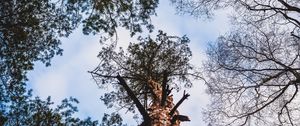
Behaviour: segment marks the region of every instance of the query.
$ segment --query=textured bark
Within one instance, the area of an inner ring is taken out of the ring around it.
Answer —
[[[151,93],[152,94],[151,99],[151,103],[149,107],[145,108],[138,99],[122,77],[118,75],[116,77],[124,88],[132,100],[143,117],[144,121],[138,126],[179,126],[181,121],[189,121],[191,120],[187,117],[189,116],[179,115],[177,109],[182,102],[190,95],[184,93],[184,94],[183,98],[175,105],[174,106],[173,99],[173,95],[169,96],[170,92],[169,87],[166,83],[167,83],[167,78],[164,78],[163,84],[158,83],[153,80],[149,80],[146,86],[147,86]]]
[[[184,100],[179,100],[180,104],[177,104],[175,107],[173,101],[173,96],[167,96],[170,94],[168,86],[166,83],[166,81],[163,81],[163,84],[160,84],[152,80],[150,80],[149,79],[148,84],[150,88],[154,93],[152,97],[152,104],[151,104],[149,109],[148,110],[150,117],[152,120],[152,126],[179,126],[181,121],[190,121],[188,117],[187,116],[179,115],[179,113],[177,110],[177,109],[179,106],[183,101]],[[164,101],[163,97],[167,97],[165,99],[165,104],[160,104]],[[183,99],[186,99],[188,94],[185,94],[184,96],[185,98]],[[163,87],[163,88],[161,87],[162,85]],[[173,112],[172,113],[172,114],[169,113]]]

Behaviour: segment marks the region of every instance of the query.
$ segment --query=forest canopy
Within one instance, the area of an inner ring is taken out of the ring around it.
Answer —
[[[225,34],[219,36],[215,41],[210,43],[207,49],[207,59],[204,63],[200,74],[190,62],[192,54],[188,44],[190,40],[186,37],[171,36],[159,30],[157,38],[141,36],[156,30],[150,19],[155,15],[160,0],[24,0],[13,0],[9,1],[0,1],[0,125],[95,125],[99,123],[89,118],[82,120],[73,116],[77,109],[74,104],[78,103],[77,99],[70,97],[55,108],[49,96],[46,100],[33,96],[27,86],[27,73],[35,68],[34,63],[41,62],[49,67],[54,56],[64,54],[61,45],[61,39],[70,35],[76,29],[80,27],[84,35],[99,35],[101,49],[98,56],[100,63],[91,73],[92,77],[100,88],[110,87],[111,91],[100,98],[108,108],[115,106],[126,109],[131,112],[135,112],[137,108],[145,120],[145,115],[135,102],[139,100],[144,108],[155,103],[153,99],[162,101],[171,100],[170,93],[161,93],[163,98],[155,96],[159,93],[151,92],[152,89],[169,92],[173,89],[178,90],[192,87],[193,79],[203,79],[207,87],[207,92],[211,98],[211,103],[204,112],[204,120],[211,125],[300,125],[299,118],[299,95],[298,90],[300,82],[300,19],[300,2],[296,0],[170,0],[171,4],[175,7],[178,14],[187,14],[198,19],[213,19],[215,12],[219,10],[229,12],[230,30]],[[127,48],[118,48],[118,30],[121,26],[130,32],[130,37],[141,35],[136,42],[131,42]],[[116,112],[110,115],[106,114],[99,125],[123,125],[121,116]],[[171,104],[174,109],[168,115],[172,117],[171,121],[175,124],[176,119],[189,120],[187,116],[179,115],[176,110],[178,106]],[[190,95],[185,92],[180,103]],[[130,94],[137,96],[134,101]],[[155,86],[146,86],[155,82]],[[160,107],[165,107],[165,104],[160,104]],[[149,112],[153,110],[143,110]]]
[[[0,4],[0,76],[0,123],[4,122],[4,125],[18,125],[27,124],[25,119],[17,121],[12,119],[18,119],[12,116],[18,111],[21,118],[29,118],[26,114],[31,114],[25,112],[38,112],[37,108],[30,111],[19,111],[21,106],[33,105],[34,106],[46,102],[45,109],[49,109],[50,100],[44,101],[39,100],[31,102],[31,99],[34,99],[32,95],[25,95],[28,93],[27,84],[27,72],[34,69],[34,64],[39,61],[43,63],[48,67],[51,63],[51,59],[56,55],[62,55],[63,50],[60,46],[62,37],[67,37],[81,24],[83,28],[83,33],[88,34],[106,33],[99,37],[103,39],[116,35],[116,28],[123,27],[130,31],[132,36],[138,32],[142,32],[143,26],[151,31],[153,28],[150,21],[150,16],[155,14],[155,9],[159,1],[154,0],[149,1],[144,0],[130,1],[119,0],[107,1],[83,0],[23,0],[12,0],[10,1],[1,1]],[[49,119],[54,119],[58,122],[62,121],[55,116],[67,116],[71,115],[56,114],[56,111],[47,111],[46,113],[56,115],[54,116],[45,117]],[[41,125],[45,123],[37,123],[37,125]],[[70,112],[74,111],[71,108]],[[65,120],[72,122],[72,120]]]

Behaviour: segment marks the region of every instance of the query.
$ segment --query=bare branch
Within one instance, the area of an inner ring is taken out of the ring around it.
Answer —
[[[169,88],[168,90],[169,86],[167,85],[168,77],[168,72],[167,74],[165,70],[164,72],[162,84],[162,93],[161,106],[165,106],[166,100],[169,93]]]
[[[120,83],[124,88],[128,94],[134,102],[134,103],[139,111],[143,117],[145,124],[151,124],[151,119],[149,115],[146,110],[137,98],[133,92],[129,87],[124,79],[119,75],[117,75],[116,78],[118,79]]]
[[[177,102],[176,104],[172,109],[169,114],[170,116],[174,116],[173,115],[177,109],[182,103],[183,101],[187,99],[187,98],[191,95],[187,93],[187,95],[184,90],[183,97],[179,100],[178,104]]]

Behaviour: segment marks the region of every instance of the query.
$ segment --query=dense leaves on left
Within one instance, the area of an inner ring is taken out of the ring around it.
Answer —
[[[145,26],[149,30],[153,29],[150,20],[150,16],[155,14],[155,9],[158,3],[158,0],[138,0],[134,1],[124,0],[99,1],[91,0],[14,0],[6,1],[2,0],[0,3],[0,118],[0,122],[9,121],[8,111],[13,111],[22,106],[13,106],[18,104],[25,105],[33,104],[37,105],[43,101],[35,100],[32,101],[30,97],[25,95],[26,93],[26,73],[34,68],[34,62],[40,61],[49,67],[50,61],[55,55],[62,55],[62,49],[58,46],[61,44],[60,37],[67,37],[81,22],[83,25],[83,32],[86,34],[104,32],[109,37],[116,35],[116,27],[123,27],[129,30],[132,35],[138,32],[142,32],[142,26]]]
[[[68,9],[73,5],[61,3],[59,8],[56,3],[52,3],[48,0],[12,0],[10,1],[0,1],[0,67],[0,76],[1,80],[0,87],[0,99],[4,99],[8,100],[25,92],[24,85],[24,81],[26,81],[26,72],[33,69],[34,61],[40,61],[44,63],[48,66],[50,65],[50,60],[53,56],[62,54],[62,49],[59,47],[60,43],[59,37],[68,36],[72,30],[76,28],[79,21],[80,21],[81,17],[75,9]],[[2,103],[5,100],[1,100]]]
[[[155,9],[159,1],[155,0],[147,1],[143,0],[131,1],[116,0],[108,1],[80,0],[59,0],[55,1],[47,0],[13,0],[11,1],[0,1],[0,72],[0,76],[8,75],[10,78],[8,83],[15,84],[25,79],[26,71],[33,69],[33,65],[34,61],[41,61],[46,64],[46,66],[50,65],[50,60],[53,56],[62,54],[62,49],[59,47],[60,43],[59,37],[63,37],[68,36],[81,22],[83,25],[83,31],[85,34],[102,32],[112,36],[116,34],[116,27],[123,27],[131,31],[131,35],[137,32],[142,32],[142,26],[146,26],[149,30],[153,29],[150,19],[150,15],[155,15]],[[101,34],[101,38],[105,36]]]
[[[40,61],[47,65],[45,66],[50,66],[50,60],[53,56],[62,54],[62,49],[59,48],[60,42],[59,37],[68,36],[72,30],[76,28],[81,18],[76,9],[69,9],[76,6],[73,4],[60,3],[58,8],[58,3],[53,3],[49,0],[10,0],[8,1],[0,1],[0,79],[0,122],[5,125],[32,125],[27,120],[39,118],[44,121],[46,121],[46,116],[53,116],[51,119],[58,118],[54,120],[60,121],[62,117],[58,117],[58,110],[51,110],[49,107],[50,103],[50,99],[46,101],[42,101],[38,98],[33,100],[30,95],[26,95],[26,87],[25,83],[26,79],[26,72],[33,69],[34,61]],[[45,114],[37,114],[41,112]]]

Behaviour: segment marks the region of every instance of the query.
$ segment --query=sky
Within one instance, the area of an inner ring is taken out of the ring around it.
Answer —
[[[93,70],[98,64],[100,60],[96,57],[101,48],[101,44],[99,42],[100,35],[83,35],[82,31],[79,27],[67,38],[63,38],[61,48],[64,49],[63,55],[54,57],[50,67],[46,67],[42,64],[38,62],[35,65],[35,69],[28,74],[29,82],[28,81],[29,87],[33,89],[34,95],[38,95],[45,100],[49,95],[55,103],[60,103],[63,99],[71,96],[77,98],[79,101],[78,107],[79,111],[76,115],[82,118],[89,116],[96,120],[101,120],[104,113],[109,113],[113,111],[113,109],[109,110],[100,99],[101,95],[108,90],[103,89],[99,89],[89,73],[87,71]],[[175,9],[170,5],[169,1],[161,1],[157,10],[157,16],[152,18],[153,23],[155,27],[155,31],[162,30],[170,35],[174,35],[181,36],[186,35],[191,39],[190,46],[193,55],[191,63],[197,67],[201,67],[201,63],[205,60],[205,52],[207,45],[217,39],[218,36],[224,34],[228,31],[228,20],[226,11],[221,11],[217,12],[213,20],[196,19],[188,15],[176,15]],[[209,96],[205,92],[205,84],[201,81],[195,81],[192,88],[186,90],[191,95],[179,108],[179,113],[190,116],[191,122],[183,122],[181,126],[201,126],[206,125],[204,121],[202,121],[202,110],[206,107],[209,102]],[[125,47],[130,41],[134,41],[126,30],[122,29],[118,29],[119,40],[118,44]],[[124,122],[134,126],[137,125],[130,114],[122,114]],[[179,100],[183,93],[182,92],[172,92],[175,96],[174,102]]]

